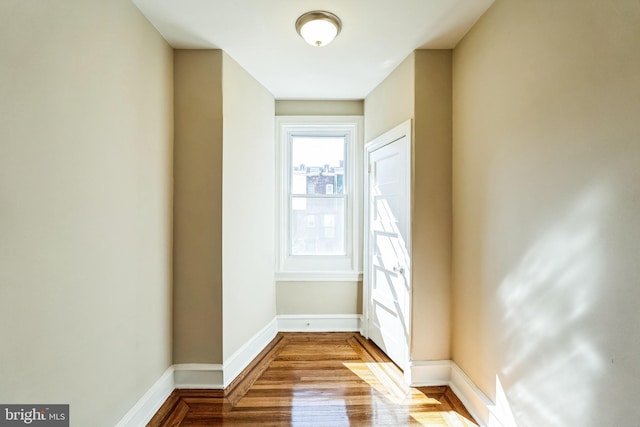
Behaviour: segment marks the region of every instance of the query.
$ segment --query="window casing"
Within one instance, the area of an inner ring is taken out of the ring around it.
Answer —
[[[276,236],[277,250],[276,281],[334,281],[361,280],[361,187],[362,117],[345,116],[333,117],[299,117],[279,116],[276,125],[278,187]]]

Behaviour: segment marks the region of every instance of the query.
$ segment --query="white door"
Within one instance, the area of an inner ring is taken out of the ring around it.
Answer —
[[[410,169],[411,137],[411,123],[407,122],[400,126],[391,130],[367,145],[368,174],[366,231],[367,239],[367,248],[365,277],[366,317],[366,333],[401,369],[406,368],[409,354],[410,332],[411,282],[410,278],[411,266],[410,237],[411,224],[410,215],[411,173]]]

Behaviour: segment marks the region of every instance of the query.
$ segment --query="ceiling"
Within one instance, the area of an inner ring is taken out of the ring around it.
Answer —
[[[163,36],[175,48],[214,48],[224,50],[278,99],[363,99],[413,50],[421,48],[440,49],[453,48],[491,4],[494,0],[132,0]],[[297,34],[294,24],[299,15],[312,10],[327,10],[339,16],[343,24],[342,31],[331,44],[319,48],[308,45]]]

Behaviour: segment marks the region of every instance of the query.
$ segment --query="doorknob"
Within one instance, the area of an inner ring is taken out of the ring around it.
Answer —
[[[399,265],[393,267],[393,271],[402,275],[404,275],[405,271],[404,267],[400,266],[400,264],[397,264]]]

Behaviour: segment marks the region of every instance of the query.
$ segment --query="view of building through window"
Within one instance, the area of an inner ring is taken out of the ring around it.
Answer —
[[[344,136],[292,136],[291,143],[290,206],[291,212],[291,255],[342,255],[346,253],[345,227],[346,211],[345,186],[345,165],[346,145]]]

